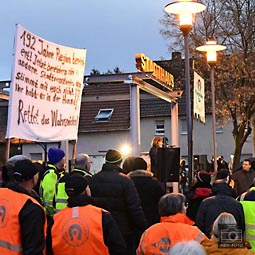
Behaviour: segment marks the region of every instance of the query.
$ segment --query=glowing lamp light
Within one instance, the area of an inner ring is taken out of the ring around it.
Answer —
[[[217,42],[215,41],[208,41],[205,45],[197,47],[196,49],[199,51],[202,51],[207,53],[207,62],[210,63],[216,63],[217,59],[217,51],[221,51],[226,49],[226,47],[222,45],[217,44]]]
[[[196,2],[197,1],[187,0],[181,0],[179,1],[175,1],[166,5],[164,8],[165,12],[172,14],[175,14],[179,15],[180,26],[181,30],[186,30],[186,29],[190,30],[192,28],[193,18],[192,20],[192,15],[203,11],[206,7],[204,4]]]
[[[125,156],[130,155],[131,151],[131,149],[130,145],[126,144],[124,145],[120,148],[120,151],[124,157]]]
[[[212,137],[213,153],[214,161],[213,165],[214,171],[215,173],[217,170],[217,164],[216,157],[217,159],[216,139],[216,123],[215,104],[215,91],[214,72],[214,65],[216,64],[217,58],[217,51],[221,51],[225,49],[227,47],[220,45],[217,44],[216,41],[210,40],[205,45],[195,48],[199,51],[207,52],[207,61],[210,66],[211,72],[211,87],[212,107]]]

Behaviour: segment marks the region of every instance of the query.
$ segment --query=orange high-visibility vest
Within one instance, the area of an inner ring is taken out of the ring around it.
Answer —
[[[205,235],[200,231],[198,227],[187,224],[178,220],[183,218],[187,216],[179,214],[173,216],[169,216],[170,219],[173,219],[173,221],[168,221],[167,217],[162,217],[166,219],[162,219],[161,217],[161,222],[153,225],[144,232],[141,238],[139,246],[137,250],[137,255],[151,255],[155,254],[162,255],[167,255],[171,247],[178,242],[194,240],[200,242],[207,239]]]
[[[107,246],[104,243],[102,223],[102,215],[103,209],[90,205],[85,206],[71,208],[67,207],[58,212],[54,217],[54,224],[52,228],[52,246],[54,255],[70,255],[68,254],[77,255],[83,254],[90,255],[108,255],[109,253]]]
[[[36,200],[28,195],[22,193],[16,192],[10,189],[6,188],[1,188],[0,191],[0,254],[9,255],[22,255],[22,248],[21,231],[19,222],[19,218],[18,216],[25,203],[29,200],[38,205],[41,206]],[[46,235],[46,225],[45,223],[44,238]],[[46,223],[46,216],[45,221]]]

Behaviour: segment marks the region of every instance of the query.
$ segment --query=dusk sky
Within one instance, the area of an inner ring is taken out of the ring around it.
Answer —
[[[135,72],[135,54],[141,52],[153,60],[166,59],[170,59],[170,54],[167,49],[167,42],[160,33],[161,26],[159,22],[163,15],[164,6],[171,1],[167,0],[130,0],[126,1],[110,0],[94,0],[90,1],[86,0],[74,0],[70,1],[64,0],[46,0],[42,1],[34,0],[9,0],[2,4],[0,10],[0,29],[1,33],[0,48],[0,80],[7,80],[11,78],[14,48],[14,40],[16,32],[16,24],[20,24],[32,33],[49,41],[66,46],[76,48],[87,48],[87,54],[85,74],[89,74],[94,67],[101,72],[105,72],[109,69],[113,70],[117,66],[124,72]]]

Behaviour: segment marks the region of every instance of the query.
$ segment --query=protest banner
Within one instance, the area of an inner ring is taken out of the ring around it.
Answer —
[[[77,140],[79,119],[83,82],[86,53],[86,49],[76,49],[56,44],[45,40],[35,35],[20,25],[17,25],[16,44],[10,91],[10,97],[8,113],[8,121],[6,138],[18,138],[41,142],[48,142],[66,140]]]

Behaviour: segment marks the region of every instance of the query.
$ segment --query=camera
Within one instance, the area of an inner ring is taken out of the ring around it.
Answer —
[[[233,243],[243,242],[242,230],[238,229],[239,228],[235,225],[225,225],[223,223],[220,229],[220,241],[223,243]]]

